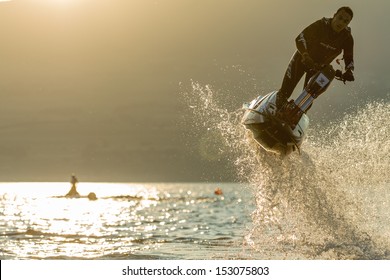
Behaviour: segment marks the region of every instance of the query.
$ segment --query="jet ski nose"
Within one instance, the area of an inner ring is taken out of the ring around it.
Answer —
[[[281,117],[276,105],[277,91],[274,91],[263,97],[259,96],[247,105],[242,107],[246,110],[242,119],[242,124],[253,133],[253,138],[261,147],[270,152],[285,156],[294,151],[298,150],[305,136],[305,130],[308,124],[308,117],[304,114],[299,115],[301,118],[298,125],[292,126]]]

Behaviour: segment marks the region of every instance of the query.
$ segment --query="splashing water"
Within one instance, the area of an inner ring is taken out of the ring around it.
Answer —
[[[216,92],[209,86],[203,86],[198,83],[192,83],[192,90],[184,94],[187,103],[192,111],[198,127],[211,131],[221,139],[220,143],[228,153],[227,157],[235,164],[237,176],[242,182],[249,183],[253,191],[257,208],[252,214],[253,226],[245,237],[245,247],[250,248],[251,257],[278,259],[390,259],[390,220],[387,215],[390,209],[390,182],[388,172],[390,165],[390,133],[387,129],[390,125],[390,104],[385,102],[372,103],[345,117],[342,121],[333,123],[327,128],[315,128],[308,132],[309,136],[302,146],[302,154],[295,153],[282,160],[276,156],[266,152],[253,141],[251,135],[240,123],[242,110],[229,112],[218,98]]]

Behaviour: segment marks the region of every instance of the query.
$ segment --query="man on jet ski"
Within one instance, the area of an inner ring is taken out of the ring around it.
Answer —
[[[329,65],[342,51],[345,64],[345,72],[341,78],[345,81],[354,81],[354,76],[352,71],[354,70],[353,51],[354,41],[350,29],[348,25],[352,19],[353,15],[351,8],[345,6],[338,9],[332,18],[323,18],[306,27],[298,36],[295,41],[296,41],[297,50],[292,57],[289,64],[282,83],[280,90],[278,91],[276,103],[278,109],[282,108],[291,94],[306,71],[304,87],[308,83],[309,79],[317,72],[318,65]]]

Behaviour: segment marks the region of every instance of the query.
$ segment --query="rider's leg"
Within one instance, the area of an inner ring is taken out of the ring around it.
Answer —
[[[302,57],[300,53],[297,50],[292,57],[290,61],[287,69],[284,76],[281,88],[279,89],[276,102],[277,107],[279,108],[285,104],[287,100],[292,94],[296,86],[304,74],[305,73],[304,66],[301,61]]]

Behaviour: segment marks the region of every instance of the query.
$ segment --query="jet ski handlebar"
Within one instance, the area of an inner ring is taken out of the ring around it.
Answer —
[[[342,71],[338,69],[339,70],[334,70],[332,66],[330,65],[323,64],[319,64],[315,63],[314,66],[314,68],[312,70],[316,72],[321,70],[326,67],[329,66],[335,71],[335,76],[334,74],[335,79],[341,81],[345,84],[346,82],[346,78],[345,80],[344,75]]]

